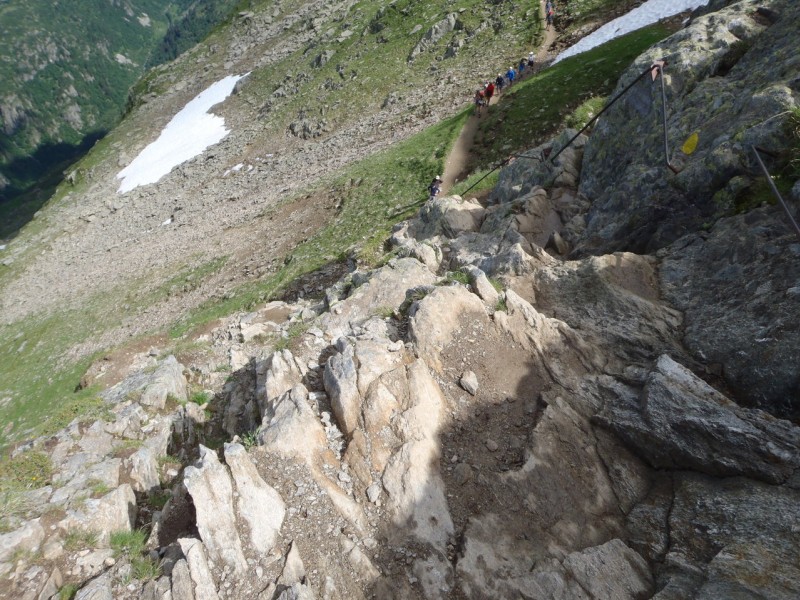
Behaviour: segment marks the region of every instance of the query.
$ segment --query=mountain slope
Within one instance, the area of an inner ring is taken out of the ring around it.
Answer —
[[[205,33],[236,4],[236,0],[172,0],[166,3],[155,0],[91,1],[78,4],[33,1],[0,3],[0,212],[4,217],[11,212],[10,200],[24,192],[54,170],[63,167],[87,149],[117,122],[125,106],[129,88],[143,73],[147,62],[154,57],[154,51],[169,33],[172,40],[181,32],[190,40],[193,28]],[[160,50],[156,55],[171,59],[182,48],[173,44],[166,55]],[[8,217],[0,230],[3,238],[13,232]],[[28,215],[39,207],[41,203],[31,208],[21,207]]]

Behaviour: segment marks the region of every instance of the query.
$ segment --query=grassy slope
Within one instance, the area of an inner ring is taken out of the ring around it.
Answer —
[[[483,168],[499,163],[515,151],[539,145],[561,128],[574,111],[591,98],[606,96],[612,91],[620,74],[643,50],[672,32],[666,27],[658,24],[617,39],[581,55],[570,58],[523,81],[504,96],[503,102],[491,107],[487,117],[481,121],[473,153],[476,166]]]
[[[343,209],[335,221],[294,250],[285,268],[270,278],[243,286],[232,298],[200,307],[176,324],[172,334],[180,335],[215,318],[252,305],[277,293],[295,278],[341,256],[355,244],[360,244],[367,255],[376,249],[398,217],[392,215],[395,206],[408,204],[423,197],[425,185],[435,171],[440,170],[443,158],[458,134],[467,113],[463,112],[386,151],[354,165],[322,185],[322,190],[345,197]],[[75,395],[72,391],[89,360],[73,361],[67,354],[71,347],[95,333],[119,323],[118,308],[130,290],[121,290],[116,295],[92,300],[80,311],[0,326],[0,422],[8,423],[0,435],[0,445],[52,428],[72,413],[94,408],[91,391]],[[598,80],[573,76],[578,68],[574,61],[565,61],[552,70],[528,81],[504,99],[501,109],[509,115],[529,116],[538,98],[547,97],[540,86],[552,86],[555,81],[562,81],[558,105],[545,107],[554,114],[552,119],[527,119],[525,126],[531,130],[523,136],[517,135],[520,125],[511,116],[498,124],[494,131],[498,145],[510,144],[512,150],[529,146],[531,141],[559,127],[556,115],[598,91]],[[618,46],[595,50],[592,60],[601,65],[609,86],[629,62],[619,56],[623,46],[627,57],[633,57],[667,31],[652,27],[649,35],[633,34],[620,41]],[[87,174],[102,157],[102,149],[112,141],[105,140],[83,162],[82,167]],[[298,104],[288,103],[271,114],[276,123],[291,117]],[[33,231],[46,229],[48,224],[46,216],[30,224]],[[366,94],[355,102],[365,104],[376,100]],[[351,188],[348,183],[352,179],[362,179],[361,185]],[[492,158],[490,145],[484,155],[488,161]],[[59,414],[53,414],[53,407],[64,408]],[[150,84],[158,85],[159,77],[153,77]],[[314,57],[309,54],[301,58],[307,62]],[[424,81],[428,75],[424,72],[419,77]]]

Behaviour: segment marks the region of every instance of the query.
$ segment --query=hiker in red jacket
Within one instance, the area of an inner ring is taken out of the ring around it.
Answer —
[[[494,83],[490,82],[488,82],[485,87],[484,92],[486,99],[487,105],[489,104],[494,93],[495,89]]]

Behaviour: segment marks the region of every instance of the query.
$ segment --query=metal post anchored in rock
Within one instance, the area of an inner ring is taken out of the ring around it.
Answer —
[[[769,172],[761,159],[760,152],[770,153],[753,145],[751,147],[758,163],[773,193],[781,205],[797,235],[800,239],[800,227],[794,218],[788,206],[776,186]]]
[[[665,158],[666,165],[673,173],[677,174],[681,171],[671,163],[669,157],[669,151],[667,131],[666,102],[666,94],[663,74],[663,70],[667,63],[664,59],[654,62],[633,81],[618,94],[596,115],[562,147],[554,154],[550,158],[550,162],[554,164],[555,159],[585,131],[605,112],[645,76],[650,74],[654,82],[661,74],[662,119],[663,121],[663,131]],[[541,159],[547,158],[546,154]],[[535,158],[526,156],[523,158]]]

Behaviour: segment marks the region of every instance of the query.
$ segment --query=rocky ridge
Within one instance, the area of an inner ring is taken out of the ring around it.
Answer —
[[[793,390],[792,355],[791,331],[797,324],[796,266],[790,261],[796,243],[776,206],[719,219],[709,230],[692,231],[648,256],[623,251],[575,258],[599,205],[581,187],[599,160],[581,137],[557,162],[519,160],[504,168],[487,201],[439,197],[393,231],[390,260],[379,268],[347,273],[318,300],[269,304],[253,313],[233,315],[201,338],[209,351],[185,366],[144,353],[130,367],[131,375],[104,393],[111,414],[106,421],[79,423],[17,451],[46,453],[56,471],[54,485],[25,492],[27,507],[1,539],[4,595],[50,598],[65,580],[81,584],[77,598],[520,598],[796,598],[799,592],[800,481],[797,474],[800,429],[782,416],[798,405],[790,393],[754,406],[742,385],[753,363],[766,367],[774,389]],[[160,563],[162,575],[147,581],[135,576],[132,559],[109,550],[113,531],[147,527],[149,559]],[[89,547],[76,551],[65,541],[101,525]],[[187,402],[187,385],[210,391],[208,405]],[[696,20],[741,19],[740,6]],[[526,153],[530,157],[562,145],[572,132]],[[720,326],[728,301],[741,309]],[[154,500],[167,489],[168,500],[157,512]],[[769,324],[772,339],[751,338]]]
[[[428,203],[415,218],[398,226],[391,240],[395,256],[382,268],[345,275],[319,302],[273,303],[254,313],[231,317],[206,336],[213,353],[188,368],[144,353],[130,376],[103,394],[113,415],[106,422],[74,423],[66,430],[18,451],[47,451],[58,473],[51,486],[29,492],[34,517],[3,536],[3,548],[24,548],[33,555],[2,554],[7,593],[47,599],[62,581],[82,582],[76,598],[535,598],[792,598],[798,594],[797,532],[799,527],[798,427],[759,410],[740,407],[693,373],[700,368],[680,343],[683,316],[662,299],[658,257],[617,253],[566,262],[551,243],[586,206],[575,190],[583,156],[584,139],[551,173],[554,185],[528,185],[530,174],[518,165],[507,168],[488,205],[449,196]],[[131,560],[108,549],[110,533],[137,527],[149,530],[147,548],[163,574],[147,582],[132,575]],[[92,547],[75,553],[64,538],[87,529],[98,534]],[[206,407],[187,401],[187,382],[215,392]],[[88,481],[101,480],[112,489],[95,499],[80,496]],[[286,339],[282,349],[264,343],[265,335]],[[166,505],[153,511],[153,498],[167,491]]]

